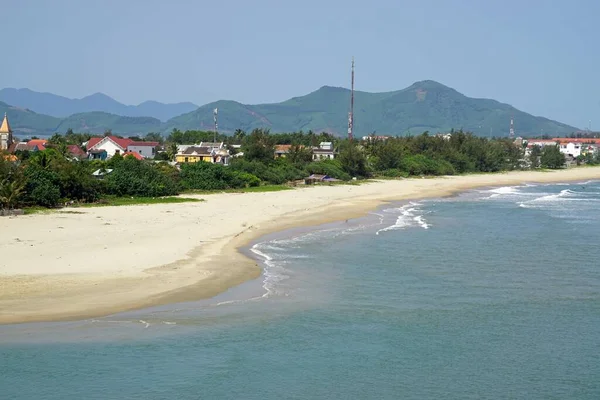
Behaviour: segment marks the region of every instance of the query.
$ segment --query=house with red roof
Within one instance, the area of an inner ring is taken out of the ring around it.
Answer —
[[[14,142],[12,144],[8,149],[9,153],[14,153],[18,151],[41,151],[45,150],[47,145],[47,141],[42,139],[33,139],[28,141]]]
[[[109,158],[117,154],[123,155],[126,153],[136,153],[142,156],[142,158],[154,158],[159,142],[150,142],[134,141],[130,139],[123,138],[119,138],[115,136],[108,136],[104,137],[92,137],[85,145],[88,154],[90,158],[97,158],[102,159]]]
[[[86,158],[86,154],[79,145],[68,145],[67,148],[70,155],[80,160]]]
[[[123,154],[123,157],[127,157],[130,156],[135,158],[139,160],[143,160],[145,158],[139,153],[131,151],[128,151]]]

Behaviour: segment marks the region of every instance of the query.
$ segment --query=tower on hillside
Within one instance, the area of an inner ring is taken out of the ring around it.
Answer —
[[[353,136],[354,116],[353,112],[354,104],[354,57],[352,57],[351,76],[351,94],[350,109],[348,117],[348,138],[351,142],[353,140]]]
[[[8,150],[13,143],[13,137],[9,122],[6,112],[4,118],[0,126],[0,150]]]
[[[515,135],[514,128],[514,121],[512,117],[510,123],[509,138],[514,139],[514,133]]]

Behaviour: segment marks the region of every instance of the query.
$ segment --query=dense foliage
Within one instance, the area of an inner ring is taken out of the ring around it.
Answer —
[[[56,135],[50,138],[47,150],[19,153],[17,162],[4,153],[0,154],[0,208],[31,206],[55,207],[66,202],[95,202],[107,196],[158,197],[173,195],[189,190],[221,190],[253,187],[265,184],[282,184],[303,179],[312,174],[324,175],[344,181],[369,177],[402,177],[428,175],[446,175],[481,172],[494,172],[530,168],[563,168],[566,159],[557,146],[533,147],[529,156],[525,157],[525,148],[507,139],[490,139],[459,131],[444,136],[425,133],[417,136],[395,137],[382,140],[374,136],[362,141],[341,140],[328,134],[303,133],[271,134],[268,130],[256,129],[249,133],[238,130],[233,136],[221,137],[236,155],[231,157],[229,166],[203,162],[184,164],[178,167],[170,163],[177,151],[177,144],[212,141],[214,133],[198,131],[173,131],[164,142],[164,149],[155,160],[138,160],[133,157],[116,155],[106,161],[77,160],[69,156],[66,145],[79,144],[88,140],[90,136],[69,131],[64,135]],[[313,148],[323,142],[334,142],[335,159],[313,160]],[[586,155],[577,159],[578,163],[599,164],[599,156]],[[284,157],[276,157],[274,153],[277,143],[290,145]],[[149,134],[140,139],[163,142],[156,134]]]

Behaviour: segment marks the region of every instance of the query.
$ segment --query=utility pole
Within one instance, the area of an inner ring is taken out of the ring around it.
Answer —
[[[352,57],[351,76],[351,93],[350,110],[348,118],[348,137],[349,141],[353,141],[353,134],[354,116],[353,112],[354,106],[354,57]]]
[[[217,137],[218,125],[217,118],[218,112],[218,108],[215,108],[213,112],[214,128],[214,136],[213,143],[216,143]]]

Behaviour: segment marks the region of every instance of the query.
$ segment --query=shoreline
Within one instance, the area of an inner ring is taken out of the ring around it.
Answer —
[[[600,167],[585,167],[546,172],[523,171],[428,178],[373,181],[358,185],[315,186],[280,192],[234,193],[202,195],[205,202],[93,208],[77,214],[66,212],[2,218],[0,224],[0,324],[76,320],[98,317],[160,305],[210,298],[242,283],[260,277],[263,272],[256,259],[247,256],[243,250],[264,236],[300,227],[312,227],[362,216],[388,202],[452,196],[471,189],[533,183],[549,183],[572,182],[600,179]]]

